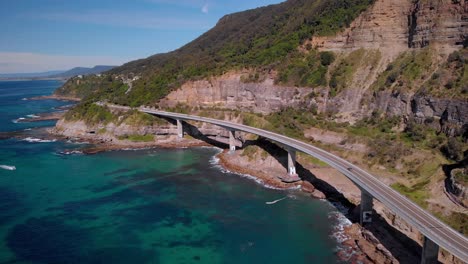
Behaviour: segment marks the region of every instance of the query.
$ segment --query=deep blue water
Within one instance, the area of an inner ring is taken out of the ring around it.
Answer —
[[[313,199],[295,190],[283,191],[268,189],[253,181],[235,174],[224,172],[212,161],[218,150],[211,148],[134,150],[105,152],[94,155],[62,155],[63,150],[80,149],[82,145],[64,142],[33,143],[17,139],[0,140],[0,165],[16,166],[16,170],[0,169],[0,263],[337,263],[336,252],[337,243],[333,237],[333,229],[338,223],[336,210],[327,202]],[[69,103],[52,100],[37,101],[21,100],[27,97],[49,94],[62,84],[56,81],[23,81],[19,82],[0,82],[0,131],[12,131],[41,126],[51,126],[53,122],[15,124],[11,121],[30,114],[53,111],[57,107]],[[288,197],[271,206],[265,202]]]

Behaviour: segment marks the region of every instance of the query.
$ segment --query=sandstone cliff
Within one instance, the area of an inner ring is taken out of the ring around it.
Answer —
[[[431,44],[438,44],[452,50],[466,45],[468,23],[467,18],[468,6],[466,0],[418,0],[414,1],[406,0],[378,0],[371,8],[362,14],[344,32],[333,37],[317,37],[310,40],[313,45],[321,49],[339,51],[362,48],[371,49],[384,49],[393,56],[409,48],[421,48]]]
[[[296,108],[300,107],[316,109],[320,112],[334,115],[335,121],[352,123],[376,112],[393,116],[400,116],[402,121],[413,119],[421,123],[428,119],[435,120],[434,127],[452,136],[464,134],[467,130],[468,117],[467,76],[466,70],[468,58],[467,52],[463,52],[457,70],[448,65],[448,54],[463,47],[468,34],[468,6],[466,1],[445,1],[378,0],[368,10],[363,13],[344,32],[332,37],[316,37],[305,43],[300,49],[307,54],[306,46],[310,44],[322,51],[333,51],[336,55],[336,60],[330,67],[326,78],[328,85],[315,87],[286,87],[276,84],[277,77],[269,72],[262,82],[250,83],[241,81],[245,72],[232,71],[220,76],[198,81],[187,82],[179,89],[171,93],[161,102],[161,106],[174,106],[178,104],[185,104],[192,107],[211,107],[262,113],[272,113],[290,107]],[[455,78],[444,77],[448,74],[460,74]],[[433,87],[428,93],[428,87]],[[457,87],[452,88],[454,82]]]
[[[179,89],[171,93],[164,99],[159,104],[164,107],[173,107],[179,104],[183,104],[193,107],[210,107],[234,110],[251,111],[265,114],[279,111],[287,107],[299,107],[309,105],[315,103],[307,98],[314,90],[302,87],[283,87],[274,84],[274,77],[271,75],[262,82],[258,83],[246,83],[241,80],[243,75],[241,72],[230,72],[219,77],[215,77],[205,80],[187,82]]]

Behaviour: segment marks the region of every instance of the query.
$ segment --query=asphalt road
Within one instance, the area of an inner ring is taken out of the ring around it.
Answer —
[[[347,161],[333,154],[311,145],[285,136],[268,131],[231,122],[209,118],[154,110],[149,108],[139,108],[140,112],[182,120],[188,120],[206,122],[226,128],[255,134],[290,147],[297,150],[308,154],[325,162],[342,173],[355,183],[359,187],[365,190],[391,210],[400,216],[401,218],[415,227],[428,238],[466,263],[468,263],[468,239],[457,231],[451,228],[411,201],[386,185],[369,173]],[[118,108],[125,108],[127,107],[114,106]]]

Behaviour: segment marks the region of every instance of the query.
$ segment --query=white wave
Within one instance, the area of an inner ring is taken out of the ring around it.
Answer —
[[[74,150],[70,151],[60,151],[59,154],[64,155],[78,155],[83,154],[83,152],[78,150]]]
[[[33,129],[29,128],[25,128],[27,129],[24,129],[24,131],[31,131]]]
[[[25,101],[29,100],[27,99],[29,98],[23,98],[20,100]]]
[[[333,228],[333,230],[330,236],[333,237],[338,244],[336,248],[335,247],[335,252],[339,252],[340,258],[343,258],[343,260],[348,261],[354,255],[358,253],[352,246],[346,245],[343,243],[351,238],[345,233],[345,227],[352,225],[352,223],[345,215],[338,211],[328,213],[328,219],[334,219],[337,223]]]
[[[27,114],[27,117],[32,118],[37,118],[41,117],[33,114],[29,114],[28,116]]]
[[[236,172],[231,171],[225,168],[219,164],[219,159],[217,156],[221,151],[222,153],[222,149],[219,149],[219,152],[211,157],[209,161],[213,168],[215,168],[219,169],[222,173],[226,174],[228,173],[252,180],[266,188],[270,189],[279,190],[295,190],[300,189],[300,186],[296,186],[288,188],[278,188],[274,186],[267,184],[262,180],[254,176],[248,174],[244,174]]]
[[[123,148],[120,150],[127,151],[132,151],[147,150],[152,148],[150,147],[143,147],[139,148]]]
[[[48,140],[36,138],[30,137],[26,137],[28,138],[24,138],[23,141],[26,141],[32,143],[46,143],[55,142],[56,140],[57,139]]]
[[[287,198],[289,197],[287,196],[285,197],[284,197],[280,199],[275,200],[270,202],[267,202],[265,203],[269,205],[274,204]]]
[[[16,170],[16,167],[15,166],[5,165],[0,165],[0,168],[7,170],[14,171],[12,170]]]
[[[24,117],[20,117],[20,118],[12,120],[13,123],[18,123],[20,121],[26,119]]]

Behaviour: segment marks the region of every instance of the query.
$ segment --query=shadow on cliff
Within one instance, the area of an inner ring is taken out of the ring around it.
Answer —
[[[200,140],[206,143],[219,148],[224,148],[229,147],[229,144],[224,143],[213,139],[207,136],[200,131],[197,127],[186,122],[182,121],[184,133],[198,140]],[[173,125],[177,126],[177,121],[173,119],[162,117],[159,118],[164,119]]]
[[[365,226],[394,257],[402,263],[419,263],[422,250],[421,246],[410,238],[386,222],[386,220],[374,211],[372,223]],[[325,181],[318,178],[301,164],[296,161],[296,170],[301,180],[310,182],[314,187],[325,194],[327,200],[330,201],[335,208],[345,214],[348,219],[354,223],[359,223],[359,206],[352,203],[340,192],[334,187]],[[260,137],[258,140],[246,140],[243,144],[242,149],[250,145],[257,146],[267,152],[279,162],[285,169],[285,174],[288,166],[287,151],[268,140]],[[228,148],[229,144],[215,140],[205,135],[195,126],[188,123],[184,122],[184,132],[194,138],[205,142],[216,147],[223,148]],[[176,126],[176,121],[168,118],[165,120]],[[380,251],[376,247],[375,251]]]
[[[410,238],[389,224],[378,214],[374,210],[372,223],[365,226],[379,241],[394,257],[402,263],[419,263],[422,250],[421,246]],[[354,223],[359,223],[359,210],[360,206],[352,203],[340,192],[334,187],[325,181],[318,178],[301,164],[296,161],[296,171],[302,180],[310,182],[315,188],[324,193],[328,201],[340,211],[346,215],[348,219]],[[288,164],[287,155],[287,151],[268,140],[260,137],[258,140],[249,140],[245,142],[244,147],[251,145],[257,146],[264,150],[277,160],[287,171]]]
[[[447,195],[450,200],[455,203],[462,207],[467,208],[459,199],[458,196],[461,195],[462,190],[458,189],[455,185],[452,176],[452,171],[455,169],[467,168],[468,164],[468,153],[465,153],[465,158],[461,161],[457,163],[451,164],[446,164],[442,165],[442,168],[446,177],[444,181],[444,184]]]

